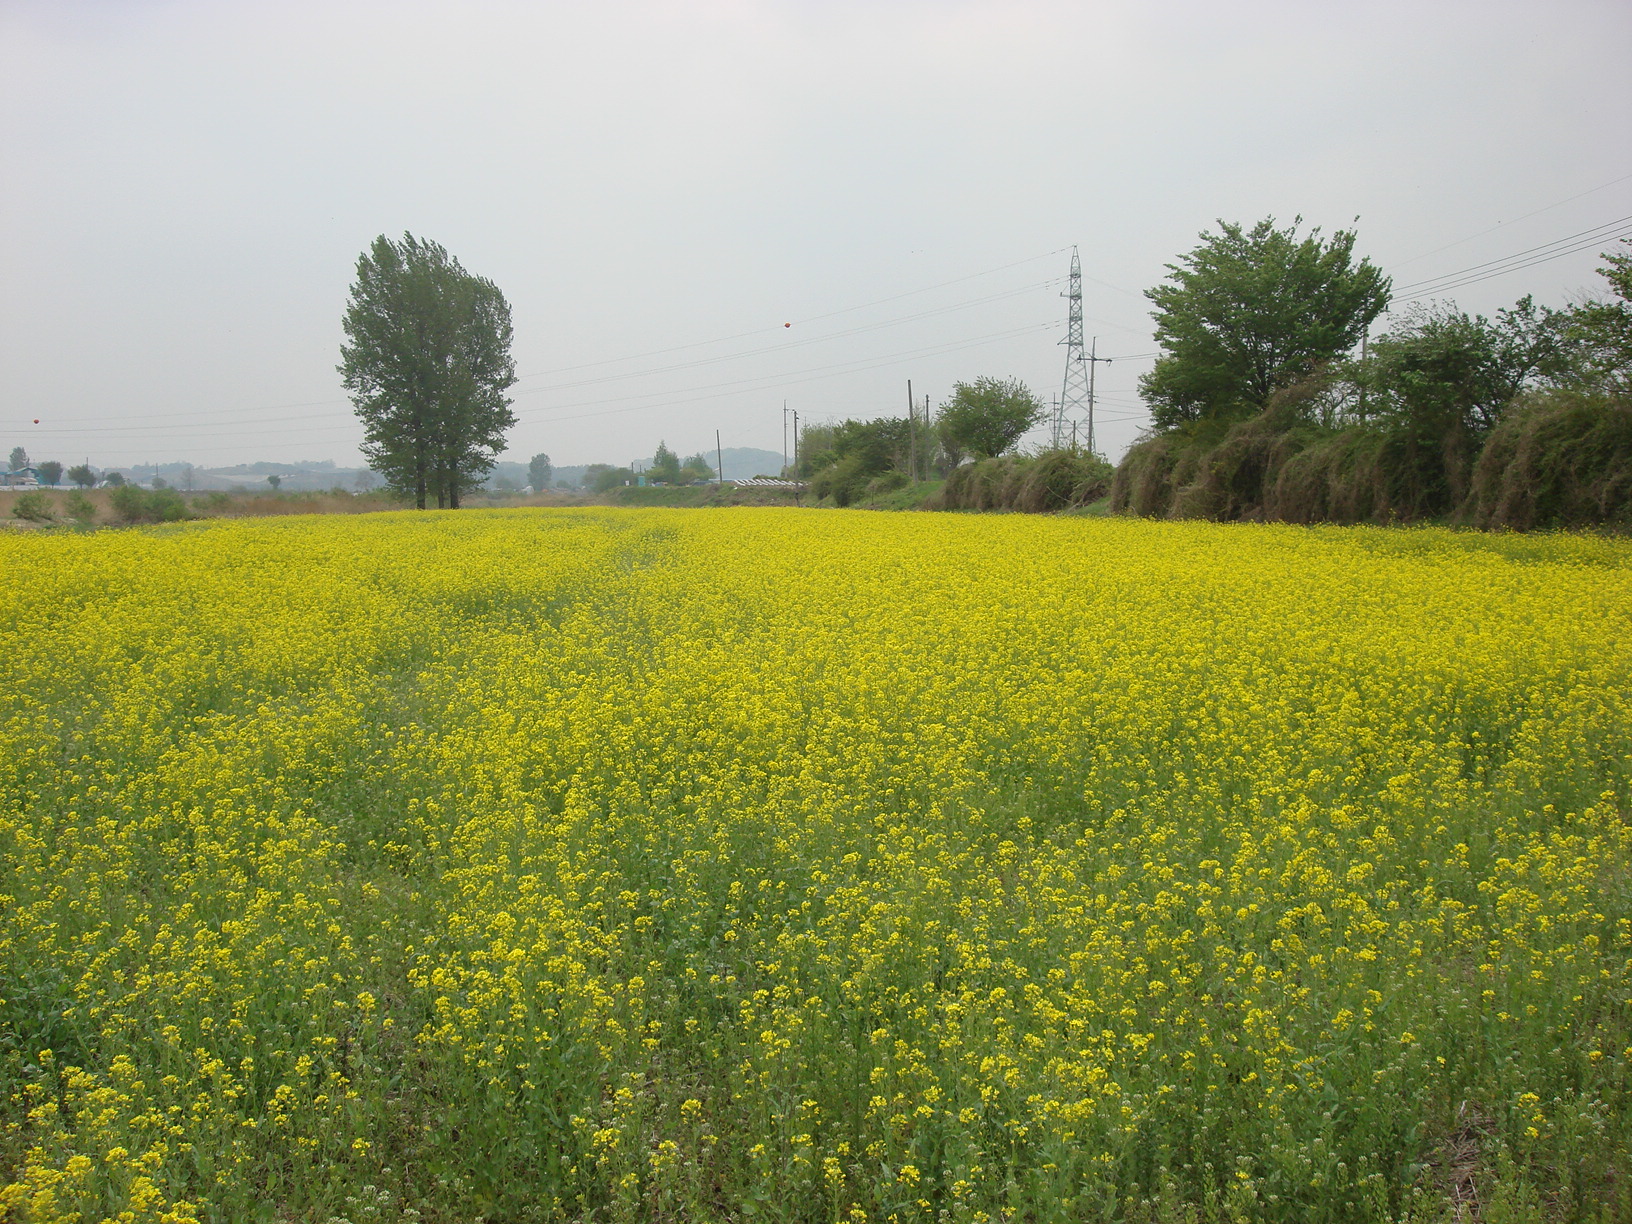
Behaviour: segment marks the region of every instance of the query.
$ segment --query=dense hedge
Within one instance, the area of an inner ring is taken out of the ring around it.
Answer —
[[[1112,468],[1106,461],[1079,451],[1055,450],[1035,456],[1003,456],[964,465],[951,472],[940,495],[940,508],[952,510],[1011,510],[1035,513],[1055,512],[1099,500],[1109,491]]]
[[[1623,396],[1598,397],[1558,392],[1509,415],[1493,432],[1474,469],[1471,493],[1460,517],[1479,527],[1523,530],[1551,527],[1609,526],[1624,529],[1632,527],[1632,401]]]
[[[1331,430],[1314,425],[1285,399],[1246,421],[1161,434],[1134,445],[1117,468],[1110,485],[1111,512],[1161,518],[1356,524],[1444,520],[1497,529],[1527,530],[1539,527],[1632,526],[1632,406],[1624,396],[1554,392],[1533,397],[1508,413],[1479,450],[1465,434],[1425,435],[1403,427],[1369,423]]]

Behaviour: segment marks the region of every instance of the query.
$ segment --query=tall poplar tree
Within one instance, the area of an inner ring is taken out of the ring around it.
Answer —
[[[441,245],[406,233],[399,244],[380,236],[360,258],[343,326],[347,338],[339,368],[365,432],[362,454],[393,490],[412,497],[420,510],[434,497],[437,507],[458,508],[463,492],[479,488],[504,446],[504,432],[516,422],[506,391],[515,383],[510,306],[492,281],[468,273]]]

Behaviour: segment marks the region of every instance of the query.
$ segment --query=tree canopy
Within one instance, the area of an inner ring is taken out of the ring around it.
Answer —
[[[687,458],[681,466],[679,474],[680,483],[687,484],[711,481],[717,477],[714,465],[705,454],[698,452]]]
[[[979,377],[972,383],[956,383],[951,394],[939,410],[938,425],[945,448],[954,455],[967,454],[979,459],[999,455],[1013,448],[1024,434],[1044,417],[1045,409],[1040,400],[1018,379],[1001,380],[993,377]]]
[[[393,490],[412,497],[422,510],[433,495],[439,507],[458,508],[463,493],[480,487],[504,445],[504,432],[516,422],[505,392],[516,380],[511,352],[512,328],[509,305],[493,282],[470,274],[441,245],[406,234],[399,244],[380,236],[360,258],[343,325],[347,338],[339,368],[365,430],[362,454]]]
[[[1448,303],[1419,304],[1406,312],[1398,325],[1374,342],[1366,361],[1353,364],[1349,377],[1366,395],[1366,416],[1440,437],[1458,431],[1472,438],[1483,438],[1522,390],[1563,375],[1570,361],[1566,345],[1569,314],[1537,306],[1528,295],[1490,320],[1482,315],[1469,315]]]
[[[678,455],[666,446],[666,442],[660,441],[645,475],[652,481],[674,484],[680,483],[681,461]]]
[[[528,474],[530,487],[536,492],[541,491],[548,487],[552,475],[553,469],[550,456],[544,453],[534,454],[529,462]]]
[[[1269,217],[1247,231],[1239,224],[1219,222],[1219,233],[1202,233],[1200,245],[1169,267],[1168,279],[1145,293],[1155,306],[1156,338],[1162,354],[1139,384],[1157,427],[1165,429],[1203,418],[1238,419],[1258,412],[1275,391],[1301,380],[1317,366],[1352,351],[1389,300],[1391,281],[1367,260],[1353,261],[1354,231],[1342,229],[1323,242],[1318,226],[1300,240],[1295,233],[1301,217],[1282,230]]]
[[[1632,239],[1627,239],[1621,250],[1602,253],[1607,265],[1598,269],[1609,284],[1613,300],[1594,300],[1579,305],[1571,312],[1569,333],[1577,348],[1577,367],[1583,382],[1600,389],[1623,395],[1632,393]]]

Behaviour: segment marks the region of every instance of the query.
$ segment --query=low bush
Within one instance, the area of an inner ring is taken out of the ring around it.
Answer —
[[[69,516],[82,526],[88,526],[97,518],[97,506],[80,490],[76,489],[68,494],[63,507]]]
[[[120,522],[131,524],[183,521],[194,517],[179,492],[168,487],[145,490],[135,485],[126,485],[113,491],[109,499],[113,510]]]
[[[1632,529],[1632,402],[1625,395],[1561,392],[1538,397],[1507,416],[1493,432],[1474,468],[1471,491],[1458,517],[1477,527],[1500,529],[1569,528],[1598,525]]]
[[[19,495],[14,501],[11,508],[12,517],[26,521],[39,522],[50,522],[54,517],[54,508],[52,502],[43,492],[32,491]]]
[[[940,495],[940,507],[949,510],[1014,510],[1035,513],[1052,513],[1087,504],[1103,497],[1109,486],[1112,470],[1110,465],[1097,457],[1080,452],[1057,450],[1034,456],[1002,456],[960,466],[949,475]]]

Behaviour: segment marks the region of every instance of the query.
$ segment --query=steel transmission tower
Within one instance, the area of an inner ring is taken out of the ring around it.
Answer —
[[[1055,406],[1051,444],[1057,449],[1064,445],[1068,421],[1080,414],[1086,415],[1089,422],[1088,443],[1091,452],[1093,447],[1091,373],[1091,367],[1084,350],[1081,268],[1077,248],[1073,247],[1068,291],[1061,295],[1069,300],[1068,335],[1062,342],[1068,349],[1061,394]]]

